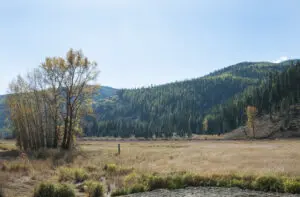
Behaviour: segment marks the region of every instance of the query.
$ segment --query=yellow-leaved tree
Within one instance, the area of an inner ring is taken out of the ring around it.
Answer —
[[[255,132],[255,121],[257,114],[257,108],[254,106],[249,106],[246,108],[247,120],[247,124],[248,128],[252,131],[252,137],[254,138],[256,137]]]
[[[65,58],[57,57],[46,58],[45,62],[39,67],[32,72],[28,73],[24,78],[20,76],[10,84],[10,94],[7,101],[10,111],[10,116],[17,138],[17,143],[21,149],[28,150],[36,150],[40,148],[56,148],[60,145],[64,149],[70,149],[73,145],[74,136],[81,130],[80,122],[85,114],[89,113],[91,108],[91,99],[92,95],[100,86],[90,85],[92,81],[96,80],[98,75],[97,64],[91,61],[80,51],[76,51],[70,49]]]

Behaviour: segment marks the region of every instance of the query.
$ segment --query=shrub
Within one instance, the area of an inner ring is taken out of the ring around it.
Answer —
[[[124,180],[125,186],[129,186],[134,184],[138,182],[140,178],[136,173],[132,173],[128,175],[124,178]]]
[[[88,197],[104,197],[104,189],[103,185],[99,182],[93,181],[87,181],[87,183],[86,181],[84,185],[88,188],[87,189]]]
[[[300,182],[299,182],[295,180],[290,180],[292,179],[284,181],[284,192],[296,194],[296,193],[300,193]]]
[[[133,168],[123,168],[119,167],[115,164],[106,164],[104,167],[104,171],[105,171],[110,175],[118,175],[122,176],[130,174],[132,171],[133,173]]]
[[[269,192],[269,191],[276,192],[282,192],[284,191],[283,182],[281,178],[279,178],[271,176],[260,176],[262,177],[257,177],[253,184],[254,188],[255,189],[257,190]]]
[[[166,179],[162,177],[156,176],[150,176],[148,182],[149,189],[150,191],[153,190],[157,189],[168,188],[168,185]]]
[[[135,184],[129,188],[129,193],[132,193],[130,194],[134,193],[138,193],[147,191],[147,187],[145,185],[138,183],[136,184]]]
[[[253,186],[253,182],[255,181],[255,177],[253,176],[245,176],[241,177],[241,179],[233,179],[231,185],[231,187],[238,187],[242,189],[254,189]]]
[[[69,181],[74,179],[74,172],[72,168],[63,167],[59,169],[59,181]]]
[[[88,179],[88,175],[84,169],[78,168],[79,169],[74,169],[74,177],[76,182],[82,182]]]
[[[75,195],[74,191],[70,186],[63,184],[57,184],[57,185],[50,183],[42,183],[35,188],[33,197],[75,197]]]
[[[112,197],[115,196],[120,196],[129,194],[129,190],[125,188],[122,188],[118,189],[112,192],[111,195]]]
[[[206,177],[198,175],[189,174],[185,174],[184,176],[183,174],[183,181],[185,186],[191,186],[195,187],[202,186],[216,186],[216,185],[215,181],[214,181],[208,177]]]
[[[167,177],[166,180],[168,187],[166,188],[171,189],[177,189],[182,188],[184,187],[183,176],[184,175],[171,175]]]
[[[59,181],[69,181],[82,182],[88,179],[88,175],[86,171],[84,169],[80,168],[72,168],[62,167],[64,168],[60,168],[59,175]]]
[[[198,186],[196,182],[195,181],[195,176],[191,174],[185,174],[183,177],[183,181],[186,187],[187,186],[191,186],[195,187]]]
[[[55,197],[55,185],[50,183],[42,183],[35,188],[33,197]]]
[[[117,165],[115,164],[107,164],[104,166],[104,170],[108,172],[109,173],[115,173],[117,170]]]
[[[60,185],[56,185],[55,197],[75,197],[75,193],[73,189],[74,188],[72,188],[69,186],[65,184],[58,184]]]
[[[249,188],[248,186],[252,184],[251,183],[247,186],[245,185],[247,185],[244,180],[240,180],[234,179],[230,182],[230,187],[236,187],[244,189],[248,189],[246,188],[250,189]]]
[[[134,169],[132,168],[118,168],[117,170],[117,174],[122,176],[127,175],[133,172]]]
[[[22,161],[17,160],[17,161],[10,162],[4,161],[6,162],[3,162],[1,169],[2,171],[15,172],[27,172],[31,170],[31,165],[30,167],[29,163]]]

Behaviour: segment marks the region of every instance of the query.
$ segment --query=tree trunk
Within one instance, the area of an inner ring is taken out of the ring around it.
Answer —
[[[73,136],[73,118],[72,109],[69,111],[71,111],[70,116],[70,122],[68,132],[68,136],[66,146],[67,149],[70,149],[71,147],[71,140]]]
[[[58,133],[59,135],[58,131],[57,118],[57,109],[55,113],[54,124],[54,135],[53,144],[53,148],[57,148],[58,144]]]
[[[66,113],[65,123],[64,130],[64,134],[63,138],[62,147],[64,149],[68,149],[67,145],[68,133],[69,135],[68,130],[69,125],[70,121],[69,123],[70,119],[69,121],[70,109],[70,99],[68,94],[67,98]]]

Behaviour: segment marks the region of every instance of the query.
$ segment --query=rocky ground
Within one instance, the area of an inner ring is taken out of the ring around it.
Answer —
[[[125,197],[300,197],[300,195],[291,194],[271,193],[260,192],[258,191],[244,190],[237,188],[226,188],[204,187],[199,187],[197,188],[190,188],[174,190],[171,191],[162,189],[163,190],[157,190],[150,192],[140,193],[128,195]]]

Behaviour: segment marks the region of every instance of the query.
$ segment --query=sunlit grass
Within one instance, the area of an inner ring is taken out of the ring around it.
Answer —
[[[24,170],[16,164],[15,167],[8,167],[2,173],[11,179],[3,183],[11,187],[3,187],[7,192],[15,197],[24,196],[32,196],[31,190],[24,188],[24,184],[35,186],[38,182],[49,181],[54,184],[59,182],[80,185],[90,181],[96,183],[102,184],[104,190],[109,191],[114,190],[115,195],[153,190],[159,187],[171,189],[180,188],[188,186],[201,186],[236,187],[269,191],[277,191],[293,193],[299,193],[300,161],[300,141],[293,140],[261,141],[224,141],[212,140],[186,141],[179,140],[175,141],[139,141],[125,142],[89,141],[81,141],[81,150],[79,154],[75,154],[69,162],[56,162],[61,160],[65,161],[69,157],[67,152],[48,154],[46,158],[30,157],[29,161],[30,166]],[[17,163],[24,160],[10,158],[6,163]],[[118,144],[121,144],[121,154],[118,156]],[[20,178],[27,181],[19,182]],[[111,190],[110,185],[115,185]]]

